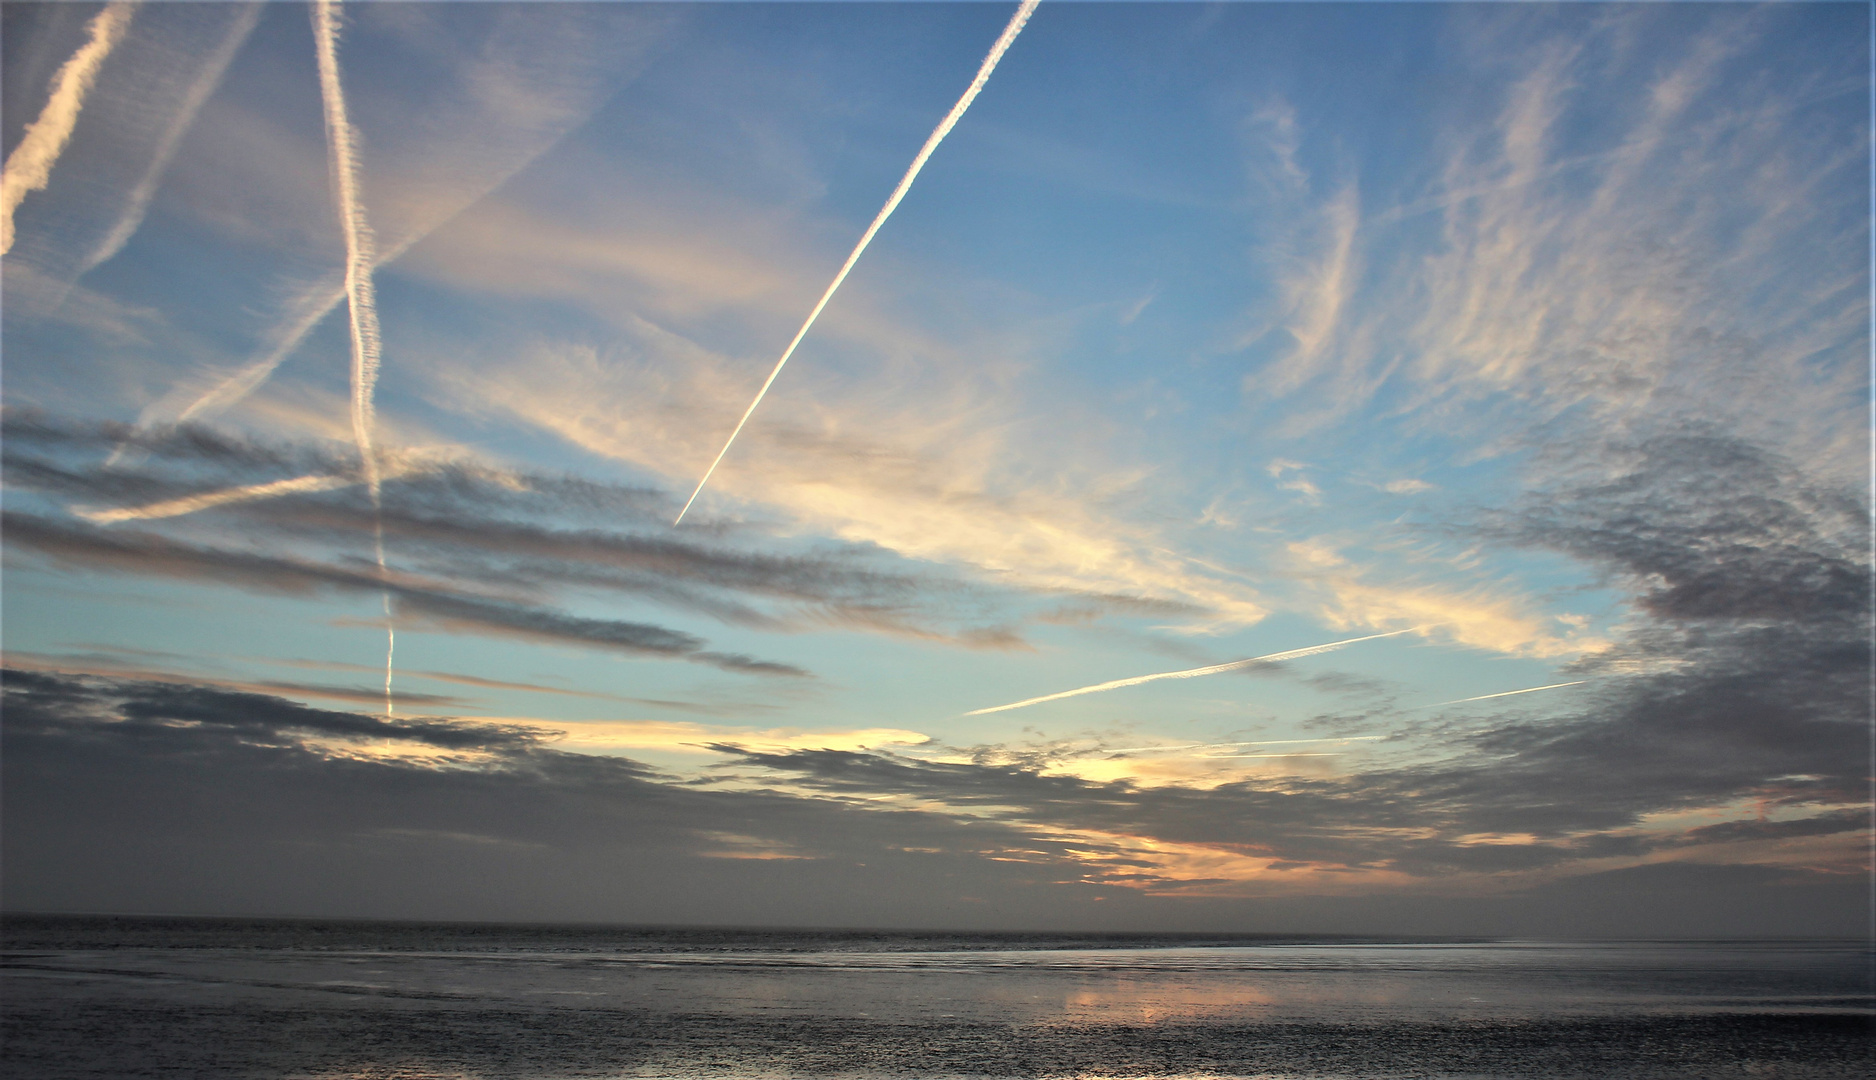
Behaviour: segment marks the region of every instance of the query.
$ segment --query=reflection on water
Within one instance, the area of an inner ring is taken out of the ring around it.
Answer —
[[[1049,948],[1043,939],[823,937],[779,934],[702,942],[654,932],[520,935],[447,927],[297,939],[235,926],[176,935],[189,947],[164,948],[142,930],[113,941],[107,928],[64,937],[8,922],[6,1072],[35,1078],[154,1075],[469,1080],[497,1077],[1020,1076],[1655,1076],[1858,1076],[1870,1062],[1870,949],[1850,942],[1350,944],[1346,943],[1184,944]]]
[[[1017,1023],[1304,1020],[1318,1022],[1368,1022],[1385,1018],[1464,1019],[1702,1010],[1859,1010],[1868,1008],[1868,950],[1841,943],[1760,943],[1501,944],[942,951],[896,953],[727,951],[693,954],[610,954],[587,951],[374,952],[228,949],[74,951],[13,956],[14,970],[51,976],[150,981],[180,991],[333,993],[419,1000],[583,1005],[685,1013],[776,1013],[904,1019],[938,1016]]]

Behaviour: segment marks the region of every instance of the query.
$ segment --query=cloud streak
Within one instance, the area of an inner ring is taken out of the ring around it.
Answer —
[[[1259,664],[1279,662],[1329,652],[1351,644],[1420,631],[1427,627],[1414,627],[1408,629],[1360,637],[1240,660],[1223,664],[1179,671],[1159,673],[1111,681],[983,709],[973,710],[962,715],[971,716],[992,714],[1082,695],[1103,692],[1168,679],[1187,679],[1243,669]]]
[[[71,136],[85,100],[103,64],[131,24],[137,8],[135,3],[114,1],[93,17],[88,26],[89,38],[58,71],[53,80],[50,95],[37,120],[29,126],[0,172],[0,255],[12,249],[15,235],[14,216],[25,195],[46,187],[52,171]]]
[[[29,652],[7,651],[7,663],[13,668],[68,675],[97,676],[146,682],[211,686],[240,692],[317,698],[369,705],[382,699],[378,690],[346,686],[263,679],[237,679],[167,671],[135,666],[93,656],[48,655]],[[463,700],[451,695],[405,694],[405,702],[433,707],[463,707]]]
[[[34,727],[56,717],[113,712],[132,729],[144,726],[170,726],[179,722],[262,745],[287,745],[310,736],[361,742],[390,739],[415,742],[450,751],[522,751],[536,744],[542,734],[538,729],[445,719],[399,720],[308,707],[270,695],[181,682],[119,679],[6,669],[2,686],[9,705],[19,707],[19,722]]]
[[[894,190],[778,360],[767,378],[672,523],[679,524],[759,405],[787,362],[879,230],[898,205],[936,148],[963,115],[985,84],[998,63],[1037,6],[1040,0],[1024,0],[986,57],[970,86],[931,134]]]
[[[17,408],[6,412],[4,466],[9,489],[65,502],[81,520],[100,525],[188,530],[191,538],[229,528],[280,559],[297,552],[325,562],[334,549],[360,552],[381,519],[387,539],[432,581],[449,581],[469,594],[500,590],[530,597],[566,590],[625,594],[708,615],[731,625],[777,630],[837,628],[978,648],[1021,648],[1015,625],[1021,617],[997,606],[1004,594],[928,567],[913,569],[865,546],[843,545],[805,552],[750,530],[669,532],[673,501],[668,492],[497,468],[460,456],[391,455],[385,477],[399,486],[380,516],[364,500],[352,456],[336,447],[257,443],[193,426],[133,433],[116,424],[73,425]],[[126,438],[145,463],[136,468],[101,468],[95,458]]]
[[[10,549],[35,551],[68,566],[209,582],[278,595],[311,596],[335,592],[392,595],[396,615],[441,628],[548,643],[609,649],[643,657],[690,661],[741,674],[804,677],[809,673],[795,666],[705,649],[703,638],[641,622],[583,617],[509,599],[467,593],[435,579],[400,573],[387,577],[339,564],[190,544],[150,533],[121,530],[104,531],[59,523],[33,515],[7,511],[0,518]]]

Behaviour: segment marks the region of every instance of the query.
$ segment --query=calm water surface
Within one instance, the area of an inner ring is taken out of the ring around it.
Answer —
[[[1859,1077],[1874,1074],[1870,948],[1863,942],[1400,943],[1224,937],[893,934],[474,926],[331,922],[11,917],[4,927],[5,1074],[22,1077],[190,1076],[271,1078],[854,1077]]]

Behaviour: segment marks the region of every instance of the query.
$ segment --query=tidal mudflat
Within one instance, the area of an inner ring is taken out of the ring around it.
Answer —
[[[687,930],[228,920],[12,919],[6,924],[6,1075],[48,1078],[167,1076],[267,1078],[858,1077],[1850,1077],[1873,1065],[1869,949],[1859,942],[1402,942],[1209,936],[972,934]]]

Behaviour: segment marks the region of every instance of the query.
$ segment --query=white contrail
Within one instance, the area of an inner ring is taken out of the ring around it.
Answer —
[[[1359,737],[1329,737],[1319,738],[1209,743],[1105,749],[1103,752],[1114,753],[1165,751],[1229,747],[1258,746],[1330,742],[1374,741],[1388,738],[1388,736],[1363,736]],[[1231,756],[1227,755],[1210,755],[1215,756]]]
[[[80,276],[112,258],[138,230],[160,183],[181,142],[208,97],[220,83],[228,66],[257,23],[262,7],[261,3],[253,2],[235,16],[222,40],[205,62],[184,98],[182,106],[163,133],[151,162],[131,194],[124,210],[108,235],[80,266]]]
[[[359,196],[359,171],[355,135],[347,115],[337,58],[338,10],[336,0],[317,0],[312,13],[320,84],[330,153],[330,163],[347,253],[345,283],[350,319],[352,354],[352,424],[364,478],[374,513],[375,554],[381,580],[389,576],[385,557],[381,508],[381,478],[373,442],[375,419],[373,397],[380,361],[380,334],[371,275],[376,263],[375,241]],[[394,639],[389,589],[381,591],[387,638],[385,690],[387,716],[394,714],[392,694]]]
[[[113,524],[125,521],[160,519],[181,516],[224,505],[279,497],[300,493],[333,490],[359,483],[358,477],[325,474],[305,476],[259,484],[224,489],[135,507],[100,510],[73,507],[73,513],[96,524]]]
[[[49,97],[37,120],[29,126],[0,171],[0,254],[11,250],[15,237],[14,215],[27,193],[45,188],[51,172],[71,136],[86,97],[104,61],[121,38],[135,15],[136,3],[115,1],[94,16],[88,25],[89,38],[60,68],[52,80]]]
[[[1287,758],[1305,756],[1343,756],[1337,753],[1321,752],[1299,753],[1281,752],[1283,753],[1255,754],[1208,755],[1206,759],[1235,759],[1258,758],[1271,758],[1278,757]]]
[[[1579,685],[1583,684],[1589,680],[1578,680],[1574,681],[1503,692],[1441,702],[1421,707],[1427,708],[1499,698]]]
[[[330,154],[330,165],[346,247],[345,291],[349,306],[352,354],[352,426],[366,481],[375,504],[379,496],[379,480],[372,443],[375,423],[373,397],[380,359],[380,335],[371,274],[375,265],[375,240],[359,196],[359,171],[355,135],[348,119],[337,60],[338,6],[337,0],[317,0],[313,13],[319,75]]]
[[[787,347],[674,521],[674,526],[680,523],[776,379],[783,367],[883,224],[896,208],[933,152],[969,107],[1040,1],[1024,0],[988,54],[972,83],[932,133],[883,207],[865,232]]]
[[[1408,629],[1350,639],[1195,669],[1146,675],[1102,683],[989,708],[970,711],[965,716],[983,715],[1021,708],[1037,704],[1087,694],[1101,692],[1167,679],[1187,679],[1231,671],[1262,663],[1271,663],[1328,652],[1351,644],[1414,632],[1427,627],[1414,627]]]

